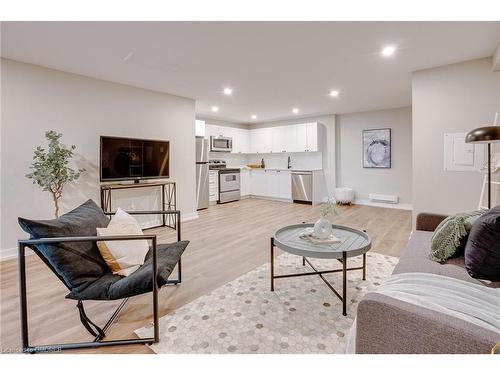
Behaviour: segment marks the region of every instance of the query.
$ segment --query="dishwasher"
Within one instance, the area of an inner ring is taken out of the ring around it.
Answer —
[[[292,193],[292,199],[294,203],[299,203],[312,204],[312,193],[313,189],[312,176],[312,171],[291,171]]]

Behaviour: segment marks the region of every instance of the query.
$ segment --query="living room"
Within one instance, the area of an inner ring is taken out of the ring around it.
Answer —
[[[1,19],[1,197],[0,296],[2,353],[133,354],[249,354],[291,354],[308,363],[301,354],[344,354],[354,360],[353,354],[500,354],[500,246],[500,160],[496,143],[500,137],[500,21],[458,17],[449,21],[317,21],[188,22],[170,21],[66,21]],[[459,355],[461,363],[479,363]]]

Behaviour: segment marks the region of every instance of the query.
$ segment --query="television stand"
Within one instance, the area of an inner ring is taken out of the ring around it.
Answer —
[[[112,192],[116,190],[139,188],[161,188],[161,206],[163,211],[170,210],[176,210],[176,183],[171,181],[142,182],[140,183],[135,180],[134,183],[122,184],[124,183],[110,184],[102,184],[100,187],[100,193],[101,207],[104,212],[112,212]],[[163,224],[143,229],[149,229],[166,226],[176,229],[177,225],[176,220],[177,220],[177,216],[173,214],[162,214],[162,223]]]

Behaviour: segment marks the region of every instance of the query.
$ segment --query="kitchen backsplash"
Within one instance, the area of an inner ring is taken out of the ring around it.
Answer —
[[[219,153],[212,153],[210,155],[210,159],[218,159],[225,160],[228,167],[239,167],[251,163],[256,163],[260,164],[262,158],[264,158],[266,168],[287,169],[287,159],[290,155],[292,169],[302,169],[306,170],[311,169],[322,169],[322,152],[296,153],[263,154],[241,154]]]

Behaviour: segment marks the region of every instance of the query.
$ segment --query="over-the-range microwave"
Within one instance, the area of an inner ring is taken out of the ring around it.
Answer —
[[[210,151],[215,152],[231,152],[232,150],[232,138],[230,137],[216,136],[210,136]]]

